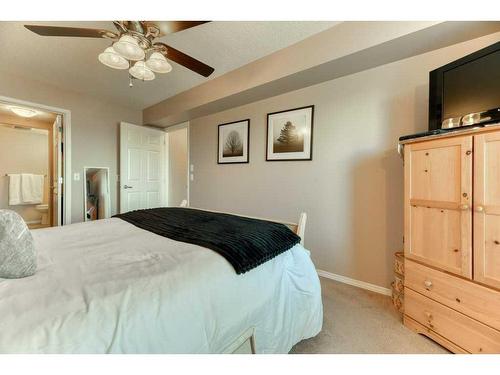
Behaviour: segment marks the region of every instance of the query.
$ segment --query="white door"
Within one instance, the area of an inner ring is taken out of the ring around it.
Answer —
[[[120,212],[123,213],[133,210],[151,208],[165,206],[165,176],[164,171],[165,135],[164,131],[144,127],[122,122],[120,125]]]

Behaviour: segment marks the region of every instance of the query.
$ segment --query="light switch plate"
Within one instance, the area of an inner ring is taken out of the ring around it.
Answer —
[[[194,166],[192,163],[190,166],[190,172],[194,172]]]
[[[75,172],[73,176],[74,181],[79,181],[80,179],[80,174],[79,172]]]
[[[190,175],[190,181],[194,181],[194,175],[192,172]]]

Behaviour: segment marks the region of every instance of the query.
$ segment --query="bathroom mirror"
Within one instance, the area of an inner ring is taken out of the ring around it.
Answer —
[[[109,174],[109,168],[105,167],[84,167],[84,211],[85,221],[90,221],[108,218],[111,216],[110,199]]]

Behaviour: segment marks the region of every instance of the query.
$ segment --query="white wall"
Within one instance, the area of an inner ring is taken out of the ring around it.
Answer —
[[[41,213],[35,209],[35,205],[19,205],[9,206],[8,202],[9,184],[9,178],[4,174],[17,173],[30,173],[48,176],[49,162],[48,153],[49,149],[48,130],[26,130],[14,129],[1,125],[0,126],[0,208],[7,208],[15,211],[21,215],[25,221],[39,221],[41,218]],[[48,203],[48,180],[46,176],[44,191],[44,203]]]
[[[428,53],[240,107],[192,120],[190,124],[190,157],[195,169],[195,177],[190,186],[190,204],[194,206],[295,221],[302,210],[308,213],[305,246],[310,249],[317,268],[381,286],[388,287],[393,277],[393,253],[402,249],[403,225],[403,164],[396,151],[398,136],[427,130],[428,72],[433,69],[500,40],[500,33]],[[296,162],[265,162],[266,113],[315,104],[315,115],[313,141],[313,160]],[[217,124],[250,118],[250,164],[217,165]]]
[[[0,95],[70,110],[72,122],[72,166],[73,172],[79,172],[81,176],[80,181],[72,181],[72,222],[84,221],[83,202],[84,167],[110,167],[110,175],[111,210],[113,214],[117,212],[118,206],[118,200],[117,177],[119,169],[119,122],[124,121],[138,124],[142,124],[142,111],[128,108],[96,98],[82,95],[76,92],[62,90],[56,87],[4,73],[0,71]],[[125,84],[124,89],[130,90]]]

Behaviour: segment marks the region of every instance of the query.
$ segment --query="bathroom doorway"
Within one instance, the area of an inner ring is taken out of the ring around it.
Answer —
[[[0,100],[0,208],[13,210],[19,214],[25,221],[30,229],[37,229],[65,224],[64,185],[64,114],[13,101]]]

